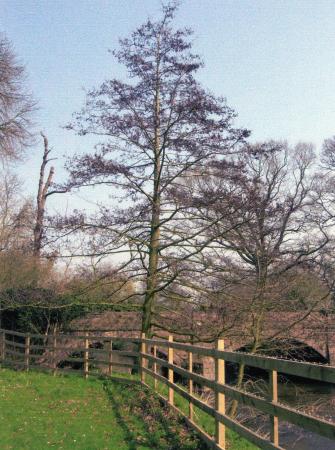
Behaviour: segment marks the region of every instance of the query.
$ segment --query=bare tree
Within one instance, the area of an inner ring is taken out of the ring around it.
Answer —
[[[204,230],[193,227],[186,229],[181,221],[181,214],[188,206],[188,198],[176,195],[183,187],[183,179],[190,176],[191,172],[201,173],[212,160],[220,160],[236,150],[237,146],[249,134],[245,129],[233,129],[232,123],[235,113],[226,104],[224,98],[217,98],[201,87],[194,77],[195,72],[203,65],[198,56],[190,53],[190,30],[186,29],[174,31],[171,26],[176,5],[163,6],[163,18],[156,22],[148,21],[128,38],[120,41],[120,50],[113,53],[119,62],[127,68],[130,80],[129,84],[116,80],[108,80],[99,88],[90,92],[85,106],[69,127],[82,135],[90,134],[99,137],[102,141],[95,153],[76,157],[69,162],[70,179],[67,187],[104,186],[114,189],[113,196],[120,196],[125,207],[117,210],[106,205],[101,205],[99,214],[89,220],[80,215],[80,221],[70,217],[69,224],[92,234],[100,232],[101,240],[100,252],[96,255],[129,254],[129,259],[121,264],[122,271],[127,270],[130,277],[137,276],[143,283],[143,332],[150,332],[153,311],[160,293],[165,291],[178,277],[180,262],[190,258],[207,244],[200,239],[188,247],[187,243],[193,237],[204,236]]]
[[[219,214],[221,206],[233,195],[240,220],[240,226],[233,228],[237,215],[227,215],[208,231],[218,236],[213,242],[207,261],[213,268],[213,272],[223,273],[224,267],[230,267],[235,283],[230,290],[231,297],[226,301],[236,304],[245,311],[242,329],[251,340],[250,352],[255,353],[269,336],[266,326],[270,311],[279,312],[293,307],[289,299],[290,289],[296,288],[300,270],[313,272],[319,270],[319,253],[329,244],[329,236],[323,225],[318,209],[316,190],[318,180],[313,169],[315,159],[311,145],[300,144],[290,150],[285,143],[268,142],[263,144],[247,145],[238,157],[242,176],[229,179],[222,178],[220,167],[213,179],[218,178],[223,180],[217,183],[209,182],[202,188],[205,196],[219,199],[204,215],[204,220],[210,220],[213,224],[213,218]],[[329,294],[329,290],[325,289],[315,298],[310,298],[300,307],[303,311],[298,320],[306,318]],[[239,374],[238,385],[243,381],[244,367],[242,366]],[[296,324],[292,322],[285,325],[287,331]],[[231,410],[236,413],[236,401]],[[222,227],[226,233],[220,232]]]
[[[324,270],[324,279],[329,286],[334,286],[335,274],[334,270],[335,264],[334,258],[335,250],[335,237],[334,233],[335,205],[335,136],[334,136],[325,140],[322,147],[320,170],[318,174],[318,181],[317,192],[318,196],[317,200],[320,208],[319,213],[320,218],[323,222],[323,226],[330,238],[329,244],[322,253],[321,258],[321,264]],[[333,309],[334,307],[335,292],[333,288],[332,293],[333,300],[332,307]]]
[[[0,171],[0,252],[6,252],[13,249],[17,250],[28,249],[31,244],[31,222],[33,211],[33,207],[31,201],[23,197],[20,189],[21,185],[20,181],[17,177],[7,165],[3,165]]]
[[[335,135],[331,138],[325,139],[323,144],[322,151],[321,159],[324,166],[331,170],[335,169]]]
[[[25,85],[25,68],[17,60],[11,45],[4,35],[0,35],[0,156],[11,160],[20,158],[25,147],[32,142],[31,124],[32,114],[36,107],[36,105]]]
[[[49,146],[47,137],[42,133],[41,134],[44,144],[44,151],[42,161],[40,168],[40,173],[39,177],[38,190],[36,202],[36,220],[34,230],[34,239],[33,252],[35,257],[39,258],[42,246],[43,233],[44,229],[44,221],[46,201],[48,196],[51,195],[50,188],[52,184],[54,173],[54,167],[52,166],[50,167],[48,175],[45,180],[45,171],[47,166],[50,161],[49,156],[51,150]]]

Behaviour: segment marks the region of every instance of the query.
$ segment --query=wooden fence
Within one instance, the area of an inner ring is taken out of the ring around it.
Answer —
[[[86,379],[89,375],[112,375],[117,379],[117,373],[123,373],[139,372],[139,365],[140,357],[139,348],[140,338],[119,338],[90,334],[53,334],[48,336],[37,334],[27,334],[19,332],[0,329],[0,362],[11,367],[28,370],[32,368],[55,373],[82,373]],[[123,377],[118,377],[122,380],[132,381]],[[96,348],[97,343],[101,348]],[[124,349],[122,347],[133,347]]]
[[[278,399],[278,388],[277,377],[278,373],[302,377],[313,380],[335,384],[335,367],[280,359],[224,350],[224,340],[218,340],[215,349],[175,342],[170,335],[168,340],[158,339],[148,339],[143,335],[139,338],[122,338],[90,334],[78,335],[66,335],[62,334],[46,337],[41,335],[25,334],[0,329],[1,342],[0,353],[2,363],[17,367],[22,367],[27,370],[31,367],[43,368],[53,372],[70,370],[59,368],[59,352],[64,352],[62,361],[80,364],[79,368],[85,377],[101,373],[96,367],[103,366],[105,375],[114,377],[114,370],[126,370],[139,373],[141,383],[154,389],[163,401],[182,414],[188,424],[198,432],[211,449],[225,449],[225,428],[230,428],[262,449],[281,449],[279,435],[279,420],[291,423],[309,431],[317,433],[335,441],[335,423],[309,415],[281,403]],[[225,383],[225,362],[242,364],[267,371],[269,375],[269,394],[266,398],[247,392]],[[266,437],[246,427],[226,414],[226,396],[242,404],[256,409],[269,416],[270,436]],[[212,357],[215,365],[215,379],[210,379],[194,372],[193,356]],[[215,420],[215,436],[208,435],[194,420],[194,407],[199,408]],[[211,405],[203,401],[196,393],[194,388],[195,384],[211,389],[215,396],[215,404]],[[186,399],[188,406],[188,415],[175,407],[174,393]],[[184,368],[174,362],[179,351],[187,355],[188,368]],[[167,386],[168,392],[167,398],[158,392],[158,381]],[[133,345],[136,349],[117,350],[120,343]],[[175,383],[175,373],[187,383],[180,384]],[[103,348],[93,348],[96,343],[103,343]],[[121,358],[133,358],[131,364]],[[76,342],[76,346],[68,347],[70,342]],[[148,377],[152,378],[153,382],[148,384]],[[70,355],[79,352],[79,356]],[[163,359],[162,355],[167,355],[167,359]],[[118,376],[116,379],[126,380]],[[163,367],[166,372],[163,376]]]

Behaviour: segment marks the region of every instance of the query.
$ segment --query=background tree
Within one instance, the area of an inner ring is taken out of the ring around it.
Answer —
[[[18,62],[11,45],[4,35],[0,35],[0,156],[11,160],[20,158],[25,147],[32,142],[32,134],[31,130],[32,120],[32,114],[35,109],[36,105],[27,89],[25,85],[26,77],[24,66]]]
[[[242,176],[229,179],[222,177],[220,167],[210,180],[200,186],[205,198],[218,198],[209,208],[202,218],[213,223],[213,216],[217,217],[222,207],[232,195],[236,206],[236,213],[226,216],[208,230],[217,236],[208,252],[207,264],[212,267],[213,275],[207,279],[208,284],[214,277],[216,281],[230,279],[231,287],[223,294],[229,308],[233,304],[243,319],[244,325],[240,324],[240,329],[251,342],[249,351],[255,354],[269,337],[267,330],[267,319],[271,312],[280,312],[292,309],[292,293],[303,291],[301,280],[303,272],[309,272],[311,276],[318,278],[320,252],[329,244],[329,236],[324,227],[317,201],[318,197],[316,188],[318,183],[315,171],[315,158],[311,145],[299,144],[293,149],[289,149],[286,143],[277,142],[265,143],[245,146],[238,156]],[[297,320],[301,321],[326,300],[329,294],[328,287],[305,293],[303,304],[295,304],[295,309],[303,311]],[[240,366],[238,385],[243,381],[244,367]],[[293,320],[284,325],[286,332],[297,323]],[[236,222],[236,214],[240,217],[240,227],[232,227]],[[236,401],[233,405],[233,415],[236,411]],[[225,272],[228,266],[231,273]],[[222,234],[221,227],[227,232]]]
[[[47,198],[51,195],[59,191],[50,190],[51,185],[52,186],[54,174],[54,168],[52,165],[50,168],[47,176],[45,180],[45,171],[48,165],[51,160],[49,157],[51,150],[49,147],[48,139],[42,132],[41,134],[44,144],[44,150],[40,170],[37,195],[36,202],[36,217],[34,231],[34,236],[33,253],[35,258],[39,258],[40,256],[44,234],[44,228],[45,210]]]
[[[325,167],[331,170],[335,169],[335,135],[331,138],[325,139],[322,148],[321,160]]]
[[[335,277],[334,269],[335,265],[334,257],[335,243],[334,227],[335,211],[335,136],[334,136],[325,140],[322,147],[320,169],[318,175],[318,194],[319,214],[320,218],[323,222],[323,226],[330,238],[329,244],[322,253],[321,258],[321,263],[324,270],[324,277],[327,283],[332,288],[332,304],[331,306],[334,310],[335,304],[335,293],[333,288]]]

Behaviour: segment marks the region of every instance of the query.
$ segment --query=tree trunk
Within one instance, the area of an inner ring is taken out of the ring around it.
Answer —
[[[43,230],[44,223],[45,207],[47,196],[48,191],[53,179],[54,172],[54,168],[51,166],[48,177],[46,181],[44,181],[45,173],[45,169],[49,161],[48,156],[50,152],[48,145],[48,141],[45,135],[41,134],[44,141],[44,150],[42,163],[40,169],[39,183],[38,188],[37,199],[37,203],[36,220],[34,230],[34,244],[33,253],[37,260],[39,259],[42,246]]]
[[[151,226],[149,249],[149,259],[145,298],[143,306],[142,327],[142,332],[151,337],[152,314],[157,294],[159,258],[160,236],[160,225],[161,203],[160,183],[161,167],[160,129],[160,58],[159,54],[160,50],[160,39],[158,36],[157,47],[157,55],[156,84],[154,104],[154,119],[155,123],[154,136],[154,171],[152,209]]]
[[[253,328],[254,341],[249,353],[253,354],[256,353],[260,345],[261,341],[262,322],[264,316],[266,299],[264,294],[267,278],[267,268],[265,268],[264,272],[260,271],[258,274],[258,284],[255,298],[256,297],[259,302],[259,308],[256,308],[256,320],[254,321]],[[243,385],[245,370],[245,364],[240,364],[239,367],[238,375],[236,384],[236,388],[241,389]],[[229,411],[229,415],[231,418],[235,418],[237,413],[238,404],[238,400],[233,400]]]

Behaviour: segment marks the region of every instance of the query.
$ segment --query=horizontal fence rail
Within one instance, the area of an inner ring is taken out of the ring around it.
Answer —
[[[287,360],[238,352],[224,351],[224,340],[219,340],[215,348],[209,348],[175,342],[173,340],[147,339],[142,335],[142,372],[165,384],[170,391],[174,391],[189,402],[189,413],[187,420],[190,425],[194,426],[211,448],[220,449],[225,449],[225,426],[233,430],[262,449],[283,449],[279,442],[279,420],[291,423],[302,428],[319,434],[335,441],[335,424],[320,417],[315,417],[283,404],[278,401],[278,386],[277,377],[278,373],[297,376],[313,380],[335,384],[335,367]],[[267,399],[225,383],[224,374],[224,366],[227,362],[253,367],[267,371],[269,375],[269,394]],[[228,416],[225,410],[225,402],[227,396],[243,405],[251,407],[269,416],[270,430],[270,437],[268,438],[246,427],[234,419]],[[192,362],[194,354],[213,359],[215,364],[215,379],[210,379],[204,376],[193,372]],[[216,431],[214,437],[208,435],[193,421],[193,405],[215,419]],[[212,406],[198,398],[193,392],[194,382],[213,391],[216,403]],[[190,363],[186,369],[174,364],[174,350],[188,353]],[[158,373],[158,368],[165,368],[169,374],[177,374],[188,381],[187,388],[174,383],[172,375],[167,378]],[[169,356],[167,360],[157,356],[158,349],[164,349]],[[169,394],[168,399],[163,399],[176,409],[173,395]],[[146,378],[141,376],[144,383]]]
[[[105,335],[89,334],[53,334],[49,335],[29,334],[13,331],[0,329],[0,363],[16,368],[23,368],[27,370],[31,368],[49,371],[55,374],[59,372],[82,373],[86,378],[90,375],[107,375],[116,378],[115,374],[126,372],[130,374],[138,374],[140,367],[139,363],[140,353],[138,348],[139,338],[110,337]],[[104,348],[96,348],[98,344]],[[123,347],[131,347],[129,350]]]
[[[182,415],[191,428],[195,429],[210,448],[221,450],[226,448],[225,432],[227,427],[233,430],[262,449],[284,449],[280,444],[279,421],[285,421],[335,441],[335,424],[322,418],[310,415],[281,403],[278,399],[278,373],[302,377],[313,380],[335,384],[335,367],[287,360],[239,352],[232,352],[224,350],[224,340],[218,340],[215,348],[202,347],[173,341],[172,335],[167,339],[147,339],[144,334],[139,338],[117,337],[99,334],[94,329],[89,333],[40,335],[23,333],[0,329],[0,362],[5,365],[23,369],[37,368],[50,371],[54,374],[58,372],[68,372],[81,373],[85,377],[102,374],[117,380],[138,382],[136,378],[132,379],[116,376],[120,372],[126,372],[130,375],[138,373],[142,384],[154,389],[162,400]],[[245,365],[267,371],[269,376],[269,394],[263,397],[225,383],[225,362]],[[270,432],[268,437],[254,431],[228,415],[226,411],[226,398],[236,400],[239,404],[253,408],[269,416]],[[195,371],[195,355],[212,360],[215,369],[213,380]],[[195,407],[210,416],[215,423],[215,433],[211,436],[195,422]],[[214,400],[211,404],[198,397],[199,386],[212,391]],[[188,414],[175,407],[175,393],[185,399],[188,405]],[[167,397],[158,392],[159,383],[167,387]],[[186,366],[182,367],[176,363],[177,356],[182,354]],[[175,381],[175,374],[185,381],[183,385]],[[153,382],[148,384],[147,376]]]

